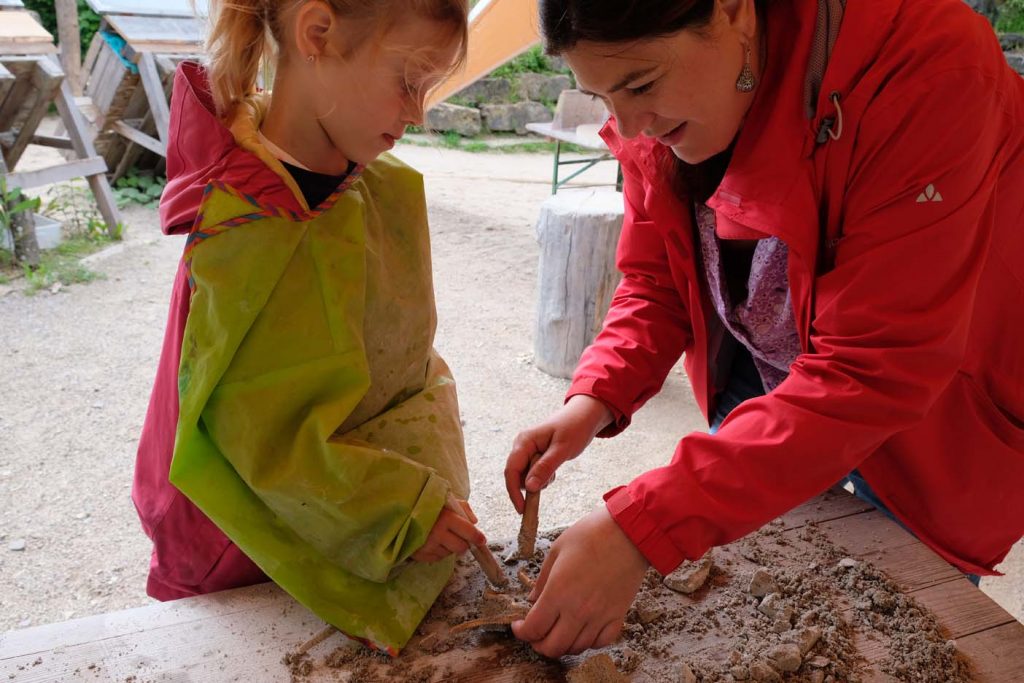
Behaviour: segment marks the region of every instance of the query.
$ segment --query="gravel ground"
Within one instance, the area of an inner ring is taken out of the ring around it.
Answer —
[[[92,257],[92,267],[103,279],[26,297],[17,286],[0,286],[0,523],[0,631],[148,604],[144,589],[150,546],[138,523],[129,496],[137,439],[143,420],[163,334],[169,292],[183,238],[161,236],[155,211],[136,208],[126,211],[126,240]],[[398,154],[425,173],[430,202],[439,322],[437,346],[450,363],[459,383],[473,486],[472,502],[485,532],[494,538],[514,536],[519,521],[505,495],[500,472],[515,432],[541,419],[559,404],[568,382],[547,376],[531,365],[537,250],[532,231],[538,208],[549,192],[550,155],[477,154],[402,146]],[[581,459],[567,465],[543,500],[542,527],[567,524],[599,503],[602,492],[666,461],[678,436],[703,426],[682,371],[675,369],[662,392],[638,416],[630,430],[616,440],[596,442]],[[1005,565],[1011,577],[982,583],[984,588],[1019,618],[1024,614],[1020,552]],[[46,164],[46,150],[37,150],[19,170]],[[614,171],[608,164],[599,174],[610,180]]]

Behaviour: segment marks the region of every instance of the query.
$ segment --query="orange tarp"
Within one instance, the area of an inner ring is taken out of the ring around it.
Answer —
[[[433,92],[428,100],[428,108],[448,98],[539,42],[537,0],[481,0],[470,13],[470,22],[468,52],[465,68],[456,73]]]

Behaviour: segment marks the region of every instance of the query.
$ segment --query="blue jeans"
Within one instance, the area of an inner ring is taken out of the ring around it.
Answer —
[[[727,386],[720,396],[709,430],[711,434],[715,434],[728,414],[746,400],[764,395],[763,385],[750,352],[743,346],[739,344],[733,361]],[[854,469],[849,474],[837,483],[841,486],[852,485],[855,495],[860,499],[872,505],[910,533],[914,535],[884,504],[877,496],[858,470]],[[979,586],[980,576],[972,574],[964,574],[975,586]]]

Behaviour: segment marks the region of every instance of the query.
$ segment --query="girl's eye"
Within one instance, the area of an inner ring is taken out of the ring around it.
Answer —
[[[653,87],[656,81],[656,80],[648,82],[644,85],[633,88],[627,88],[627,91],[632,95],[637,96],[642,95],[649,92]]]

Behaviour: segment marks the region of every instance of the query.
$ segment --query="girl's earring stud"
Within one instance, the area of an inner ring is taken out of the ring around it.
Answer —
[[[756,88],[756,79],[751,66],[751,53],[750,44],[745,45],[745,59],[743,67],[736,82],[736,90],[742,93],[750,93]]]
[[[309,63],[313,63],[315,60],[315,54],[311,54],[306,57],[306,61]]]

